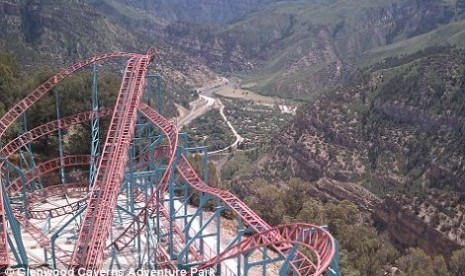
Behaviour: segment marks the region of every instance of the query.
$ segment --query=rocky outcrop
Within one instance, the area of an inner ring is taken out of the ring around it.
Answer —
[[[459,249],[460,245],[450,240],[440,232],[435,229],[423,221],[413,214],[408,212],[401,207],[398,202],[389,197],[386,197],[383,203],[374,207],[372,214],[375,224],[379,230],[388,232],[393,244],[404,250],[410,247],[421,247],[428,255],[442,255],[447,258],[451,257],[453,251]]]
[[[373,194],[366,189],[352,183],[335,181],[327,178],[323,178],[318,181],[311,192],[313,196],[324,201],[333,200],[339,201],[344,200],[348,200],[356,204],[365,212],[370,214],[374,225],[380,232],[388,234],[393,245],[403,252],[412,247],[420,247],[428,254],[434,256],[441,255],[447,258],[451,257],[453,251],[459,249],[460,245],[450,240],[442,233],[438,231],[427,223],[419,218],[409,210],[404,208],[395,200],[388,196],[383,199]]]

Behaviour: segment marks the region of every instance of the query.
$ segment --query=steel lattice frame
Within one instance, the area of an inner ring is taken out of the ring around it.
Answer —
[[[10,110],[0,120],[0,138],[4,136],[7,130],[24,112],[65,78],[81,68],[109,58],[129,58],[114,109],[98,109],[96,80],[94,67],[92,110],[50,122],[23,133],[0,149],[0,170],[2,174],[0,189],[0,269],[10,266],[13,254],[18,266],[28,266],[19,226],[46,252],[43,259],[53,267],[92,270],[96,276],[100,268],[144,268],[171,269],[195,267],[201,269],[215,266],[219,275],[246,275],[252,266],[263,266],[262,273],[266,275],[266,265],[274,261],[281,265],[280,275],[286,275],[289,268],[297,275],[321,275],[328,271],[335,254],[336,246],[333,237],[321,227],[307,224],[288,225],[272,228],[243,202],[230,192],[210,187],[197,175],[186,156],[199,148],[187,148],[183,136],[179,134],[176,126],[142,101],[143,97],[148,67],[155,54],[152,48],[147,54],[111,53],[95,56],[67,67],[38,87]],[[93,128],[92,155],[63,156],[61,148],[59,158],[44,161],[25,170],[17,167],[7,160],[39,138],[91,120]],[[237,233],[224,247],[221,232],[221,214],[226,210],[233,211],[237,221]],[[111,120],[105,142],[96,164],[98,118],[110,115]],[[90,168],[91,172],[87,175],[94,178],[89,189],[89,178],[65,183],[65,168]],[[43,187],[32,184],[59,170],[63,183],[49,183]],[[39,208],[49,198],[67,198],[64,204]],[[262,261],[250,262],[251,254],[258,251],[263,257]],[[198,208],[189,210],[193,195],[198,195]],[[237,258],[235,271],[224,262],[231,258]],[[211,238],[215,240],[213,249],[206,241]],[[159,89],[156,104],[161,107]],[[51,221],[64,220],[54,227]],[[213,212],[206,215],[207,204]],[[72,248],[66,242],[75,239]],[[78,230],[71,236],[69,228]],[[157,81],[161,84],[161,78],[158,74]],[[127,259],[135,253],[135,258]],[[15,242],[8,236],[14,236]]]

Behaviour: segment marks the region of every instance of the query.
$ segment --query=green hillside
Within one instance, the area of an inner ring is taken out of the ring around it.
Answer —
[[[461,48],[465,48],[465,20],[462,20],[444,25],[430,32],[408,39],[404,40],[388,45],[371,50],[363,55],[365,62],[369,64],[381,60],[385,58],[411,54],[425,49],[432,46],[445,46],[449,45]]]

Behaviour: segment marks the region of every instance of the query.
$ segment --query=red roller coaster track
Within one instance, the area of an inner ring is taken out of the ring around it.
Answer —
[[[312,252],[316,258],[316,264],[309,268],[299,267],[300,271],[305,268],[307,275],[321,275],[329,265],[333,254],[333,245],[330,239],[330,234],[325,230],[312,224],[291,224],[276,227],[256,234],[246,239],[199,266],[198,270],[202,270],[228,259],[252,250],[266,246],[276,246],[290,244],[300,245]]]
[[[105,243],[109,235],[113,213],[123,177],[125,167],[127,160],[127,154],[134,130],[137,117],[137,113],[144,86],[145,77],[149,63],[153,57],[150,55],[137,58],[131,58],[127,65],[109,129],[106,140],[100,160],[96,178],[92,189],[77,243],[73,256],[71,266],[76,269],[81,268],[96,270],[99,269],[102,260]]]
[[[298,245],[314,255],[311,259],[297,249],[291,259],[290,265],[297,275],[320,275],[326,271],[334,255],[335,249],[334,239],[327,231],[317,226],[304,224],[286,225],[273,228],[269,225],[245,204],[230,192],[208,187],[195,172],[185,156],[177,154],[178,140],[178,132],[176,126],[141,101],[147,69],[154,56],[154,51],[150,50],[147,54],[111,53],[99,55],[77,63],[64,69],[41,85],[17,104],[0,119],[0,139],[6,131],[23,113],[62,80],[76,71],[95,62],[109,58],[124,57],[129,58],[111,120],[94,182],[90,192],[84,183],[51,186],[37,191],[28,191],[27,198],[32,202],[37,202],[51,194],[82,193],[85,198],[67,205],[45,210],[26,210],[29,216],[36,219],[61,216],[65,214],[73,213],[83,206],[87,206],[73,255],[57,246],[58,260],[74,269],[98,270],[102,265],[104,253],[111,228],[117,199],[120,192],[130,144],[134,134],[138,111],[160,129],[168,139],[168,145],[157,148],[155,155],[166,156],[168,165],[159,183],[146,202],[141,193],[135,193],[136,201],[147,203],[133,220],[110,244],[119,250],[126,248],[141,232],[149,217],[159,208],[162,224],[170,224],[168,212],[158,199],[163,198],[168,186],[169,180],[175,169],[193,190],[209,194],[219,199],[242,219],[255,233],[210,260],[203,262],[195,249],[190,250],[196,261],[201,263],[200,268],[207,268],[233,257],[263,246],[272,247],[284,258],[293,252],[293,246]],[[7,245],[6,219],[4,210],[3,193],[13,196],[28,188],[30,182],[43,175],[67,166],[88,166],[91,161],[90,156],[65,156],[60,158],[47,161],[24,173],[26,181],[18,177],[5,185],[6,191],[0,186],[0,267],[9,266],[9,253]],[[12,140],[0,150],[0,157],[7,158],[29,143],[60,128],[67,128],[71,125],[91,120],[92,112],[85,112],[48,123],[33,129]],[[28,221],[24,215],[14,211],[15,218],[41,246],[49,250],[51,240],[42,231]],[[175,268],[176,264],[162,247],[155,252],[160,267]],[[173,227],[177,235],[176,242],[182,246],[184,239],[182,231],[179,227]],[[109,115],[111,110],[100,110],[99,116]],[[131,231],[135,223],[143,225],[136,231]],[[0,171],[4,164],[0,161]]]

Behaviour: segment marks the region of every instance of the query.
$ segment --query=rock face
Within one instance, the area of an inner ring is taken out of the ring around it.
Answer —
[[[105,17],[98,13],[90,6],[74,1],[42,1],[28,0],[26,1],[4,1],[0,4],[7,15],[0,20],[5,20],[0,26],[0,40],[4,46],[3,50],[12,52],[22,65],[31,65],[41,63],[49,63],[62,64],[63,60],[69,61],[87,56],[93,53],[109,51],[126,48],[128,35],[126,33],[126,38],[122,38],[125,33],[121,27],[114,23],[106,21]]]
[[[355,203],[363,210],[370,213],[374,224],[379,231],[389,234],[391,242],[399,249],[403,251],[411,247],[419,247],[429,254],[434,255],[442,255],[449,258],[454,250],[461,248],[458,244],[450,240],[444,235],[433,227],[402,207],[399,202],[388,196],[383,199],[373,194],[364,188],[349,182],[341,182],[326,178],[321,178],[317,183],[313,192],[314,196],[324,200],[349,200]]]
[[[465,120],[463,109],[465,102],[465,52],[446,48],[437,48],[430,51],[387,61],[354,78],[352,84],[321,96],[301,109],[290,126],[276,137],[269,152],[260,162],[260,176],[274,176],[275,180],[295,176],[311,181],[324,181],[327,185],[320,185],[321,193],[339,199],[350,199],[372,214],[380,230],[386,230],[400,247],[419,246],[431,254],[443,253],[447,256],[456,246],[455,242],[462,243],[463,231],[455,228],[465,229],[463,223],[453,212],[441,211],[440,218],[444,223],[432,223],[430,211],[412,211],[414,201],[398,201],[398,194],[423,194],[435,188],[463,192],[465,188],[464,144]],[[378,195],[368,202],[356,194],[365,192],[341,189],[342,184],[359,186]],[[444,236],[451,238],[454,242],[446,242]],[[397,195],[391,198],[384,196],[388,193]]]
[[[425,251],[432,255],[442,255],[448,258],[451,257],[453,251],[461,248],[458,244],[449,240],[441,233],[426,223],[417,218],[414,214],[405,211],[396,201],[387,196],[382,205],[378,205],[373,211],[373,217],[375,221],[375,225],[382,231],[387,231],[390,235],[392,241],[400,248],[419,247]]]

